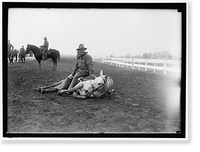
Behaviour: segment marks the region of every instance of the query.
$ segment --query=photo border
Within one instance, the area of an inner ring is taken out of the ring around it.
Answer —
[[[3,35],[2,39],[3,49],[1,50],[7,50],[8,30],[8,10],[11,8],[53,8],[57,9],[62,8],[62,9],[66,8],[85,9],[141,9],[175,9],[181,13],[182,22],[181,25],[181,38],[182,36],[181,45],[182,51],[181,82],[181,125],[181,131],[174,133],[64,133],[66,134],[60,133],[8,133],[7,130],[7,89],[8,91],[7,82],[8,80],[7,75],[8,71],[7,58],[7,53],[4,51],[2,51],[3,57],[2,55],[3,75],[3,100],[2,104],[3,112],[3,138],[16,138],[14,137],[21,138],[34,138],[38,137],[47,138],[103,138],[120,138],[118,139],[128,138],[130,139],[135,138],[137,139],[142,138],[142,139],[146,138],[150,139],[151,138],[155,139],[156,138],[165,138],[169,139],[171,138],[178,139],[182,139],[186,138],[187,127],[186,113],[187,109],[186,104],[186,81],[187,59],[186,55],[187,53],[187,2],[171,3],[122,3],[92,3],[88,2],[78,3],[65,2],[67,3],[59,2],[56,3],[52,2],[46,3],[48,2],[2,2],[2,21],[3,29],[2,31]]]

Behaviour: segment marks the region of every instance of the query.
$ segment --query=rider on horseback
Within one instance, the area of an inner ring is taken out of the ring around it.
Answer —
[[[20,47],[20,52],[25,52],[24,46],[23,45],[21,49]]]
[[[45,56],[47,56],[47,52],[48,54],[47,50],[48,52],[49,42],[47,41],[47,37],[44,37],[44,45],[40,46],[41,55],[42,54]],[[46,60],[46,57],[45,58]]]

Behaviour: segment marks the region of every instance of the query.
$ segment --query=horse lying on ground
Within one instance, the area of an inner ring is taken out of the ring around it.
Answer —
[[[80,80],[80,82],[74,87],[69,89],[65,88],[64,83],[68,78],[65,79],[48,86],[46,86],[36,89],[42,93],[48,92],[51,91],[58,91],[58,95],[62,95],[65,94],[67,95],[73,93],[73,96],[74,98],[83,99],[91,97],[95,97],[98,98],[107,93],[107,94],[112,95],[110,94],[114,93],[114,89],[112,90],[110,89],[113,84],[113,80],[108,76],[107,75],[103,75],[103,71],[101,69],[100,75],[101,76],[97,77],[93,80],[88,80],[84,81]],[[51,87],[55,87],[52,89],[47,89]]]

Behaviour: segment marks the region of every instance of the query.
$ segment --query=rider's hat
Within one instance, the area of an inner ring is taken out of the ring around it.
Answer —
[[[47,37],[44,37],[44,40],[47,40]]]
[[[83,44],[80,44],[78,49],[75,50],[86,50],[88,48],[85,48]]]

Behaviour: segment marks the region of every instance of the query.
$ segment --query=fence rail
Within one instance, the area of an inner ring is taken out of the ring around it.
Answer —
[[[25,58],[25,61],[32,61],[36,60],[34,56],[33,57],[29,57],[29,56]],[[14,57],[13,62],[15,62],[20,62],[19,59],[18,57],[17,60],[17,61],[16,60]],[[8,62],[9,64],[9,59]]]
[[[177,74],[180,75],[181,71],[181,60],[172,60],[154,59],[138,59],[120,58],[105,58],[104,60],[103,58],[103,63],[112,65],[117,66],[124,67],[141,70],[145,70],[145,71],[149,70],[153,70],[153,72],[160,71],[162,71],[164,75],[165,74],[168,72],[172,72]]]
[[[34,56],[32,57],[26,57],[26,61],[31,61],[36,60]]]

